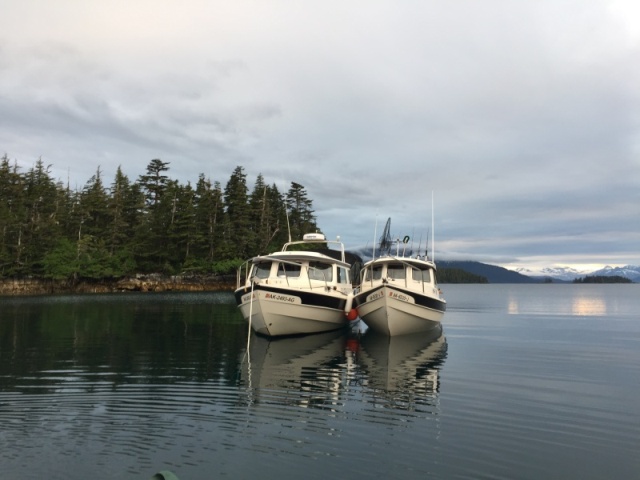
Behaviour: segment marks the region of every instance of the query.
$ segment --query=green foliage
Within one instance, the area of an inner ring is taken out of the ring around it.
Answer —
[[[44,256],[43,263],[43,269],[44,277],[56,280],[65,280],[70,279],[77,275],[78,271],[77,252],[77,248],[72,242],[65,238],[60,238],[53,249]]]
[[[236,272],[238,268],[243,264],[245,260],[237,258],[233,259],[229,259],[218,261],[213,264],[213,273],[220,275],[231,274]]]
[[[289,212],[289,222],[292,234],[292,238],[300,238],[306,233],[315,232],[317,229],[316,220],[311,200],[307,198],[307,193],[303,186],[295,182],[291,182],[291,187],[287,194],[286,199],[287,205]]]
[[[451,284],[466,283],[489,283],[486,277],[473,274],[458,268],[440,268],[438,271],[437,276],[439,283],[447,283]]]
[[[146,173],[133,182],[118,168],[112,183],[105,182],[100,166],[80,191],[52,180],[49,167],[39,161],[25,173],[5,155],[0,163],[0,278],[30,276],[60,280],[118,278],[136,273],[195,274],[231,274],[249,257],[278,250],[288,239],[287,216],[292,226],[292,236],[295,240],[307,232],[318,231],[311,201],[302,185],[294,182],[285,198],[275,185],[267,185],[259,174],[250,195],[244,168],[236,167],[223,190],[219,181],[214,182],[200,174],[194,188],[190,183],[182,184],[168,176],[169,163],[154,158],[147,166]]]
[[[587,277],[574,279],[573,283],[605,283],[609,284],[618,283],[633,283],[631,279],[621,276],[585,276]]]

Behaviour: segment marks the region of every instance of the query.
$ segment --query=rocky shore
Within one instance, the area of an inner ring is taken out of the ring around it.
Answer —
[[[116,280],[103,279],[98,280],[61,281],[46,279],[27,278],[17,279],[0,279],[0,296],[35,295],[90,293],[139,292],[193,292],[216,291],[232,291],[235,287],[235,275],[229,276],[167,276],[156,274],[138,275]]]

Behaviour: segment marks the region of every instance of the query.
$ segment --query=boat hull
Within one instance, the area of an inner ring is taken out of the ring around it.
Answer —
[[[420,332],[426,332],[439,327],[446,307],[446,303],[438,299],[393,286],[383,285],[360,293],[355,296],[355,304],[360,318],[374,331],[390,336],[403,335]]]
[[[255,332],[270,337],[324,332],[338,329],[346,326],[348,322],[345,312],[346,299],[344,295],[337,294],[333,295],[268,287],[256,283],[252,292],[242,288],[235,291],[236,301],[243,316]]]

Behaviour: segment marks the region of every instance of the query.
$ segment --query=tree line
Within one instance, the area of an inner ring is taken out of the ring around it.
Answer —
[[[448,268],[439,268],[437,272],[437,278],[439,283],[444,284],[454,284],[479,283],[483,284],[490,283],[486,277],[468,272],[462,269],[458,268],[446,267]]]
[[[237,166],[224,186],[200,174],[195,185],[182,183],[168,176],[169,162],[152,159],[143,174],[133,181],[118,168],[113,180],[107,186],[100,167],[81,189],[75,189],[51,178],[50,169],[40,158],[32,168],[24,172],[5,155],[0,161],[0,278],[17,278],[30,277],[66,280],[119,278],[137,273],[188,274],[231,274],[246,258],[280,249],[290,236],[295,239],[318,229],[312,203],[303,185],[293,182],[285,195],[275,184],[268,185],[260,173],[250,190],[243,167]]]
[[[595,275],[593,276],[586,276],[582,278],[577,278],[573,280],[573,283],[608,283],[633,283],[631,279],[621,276],[601,276]]]

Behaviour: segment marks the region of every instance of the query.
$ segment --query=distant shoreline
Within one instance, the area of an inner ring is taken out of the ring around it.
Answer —
[[[76,281],[31,278],[11,279],[0,279],[0,296],[41,295],[93,293],[146,292],[195,292],[218,291],[233,291],[236,283],[235,275],[229,276],[168,276],[157,274],[138,275],[121,279],[105,279],[89,280],[85,279]]]

